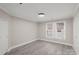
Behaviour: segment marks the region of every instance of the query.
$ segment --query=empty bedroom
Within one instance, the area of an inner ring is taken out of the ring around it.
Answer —
[[[79,53],[79,30],[78,32],[79,28],[79,3],[0,3],[0,55],[78,55]]]

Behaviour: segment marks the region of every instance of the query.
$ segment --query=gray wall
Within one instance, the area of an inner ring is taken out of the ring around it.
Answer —
[[[74,45],[73,43],[74,48],[78,55],[79,53],[79,8],[77,14],[74,19],[73,24],[74,25],[73,28],[74,32],[73,30],[74,34],[74,37],[73,35],[74,41]]]
[[[14,17],[12,17],[12,20],[10,22],[10,35],[11,33],[10,37],[11,35],[10,39],[10,43],[9,47],[13,47],[24,43],[28,43],[30,41],[38,39],[37,38],[37,24],[29,21],[18,18]]]
[[[9,30],[8,32],[9,28],[8,30],[9,26],[8,27],[9,23],[8,23],[10,19],[10,16],[7,14],[1,9],[0,10],[0,53],[1,55],[5,53],[8,49],[8,43],[9,39],[8,41],[9,37]]]
[[[14,17],[11,16],[4,11],[0,9],[0,20],[4,21],[8,21],[8,30],[7,28],[8,31],[7,40],[8,38],[7,43],[8,44],[6,44],[8,48],[8,49],[12,47],[15,47],[24,43],[27,43],[34,40],[37,40],[37,23],[25,20],[20,18]],[[1,43],[7,42],[5,41]],[[3,47],[3,46],[2,45],[2,47]]]
[[[45,37],[45,23],[40,23],[39,26],[39,37],[40,39],[52,42],[55,42],[64,44],[68,45],[72,45],[73,41],[73,19],[71,18],[63,20],[59,20],[61,21],[65,21],[66,23],[66,39],[64,40],[60,39],[62,40],[56,39],[49,39]],[[55,22],[56,22],[56,21],[55,20]]]

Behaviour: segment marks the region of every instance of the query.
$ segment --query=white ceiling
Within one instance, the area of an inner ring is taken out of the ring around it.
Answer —
[[[25,3],[21,5],[17,3],[1,3],[0,6],[0,8],[4,9],[4,11],[5,11],[9,14],[13,16],[19,17],[27,20],[38,22],[40,22],[52,20],[56,20],[66,18],[73,17],[76,7],[77,4],[75,3],[62,3],[64,4],[60,3]],[[45,13],[45,17],[40,18],[39,16],[38,18],[38,13]]]

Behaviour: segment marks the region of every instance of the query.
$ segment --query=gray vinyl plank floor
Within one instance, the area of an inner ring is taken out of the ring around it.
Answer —
[[[56,43],[47,42],[47,41],[46,41],[39,40],[35,41],[31,43],[18,47],[14,49],[13,49],[5,54],[6,55],[76,55],[76,54],[73,48],[70,46],[65,45]]]

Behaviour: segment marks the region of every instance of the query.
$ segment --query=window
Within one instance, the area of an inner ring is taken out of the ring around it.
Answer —
[[[48,38],[52,38],[53,32],[52,34],[53,28],[53,23],[47,23],[49,24],[45,24],[47,25],[46,28],[46,35],[47,33],[46,37]]]
[[[46,38],[52,38],[61,39],[65,39],[65,22],[63,21],[58,21],[56,22],[52,22],[46,23]]]
[[[64,28],[64,23],[56,23],[57,27],[57,32],[62,32],[62,31]]]

